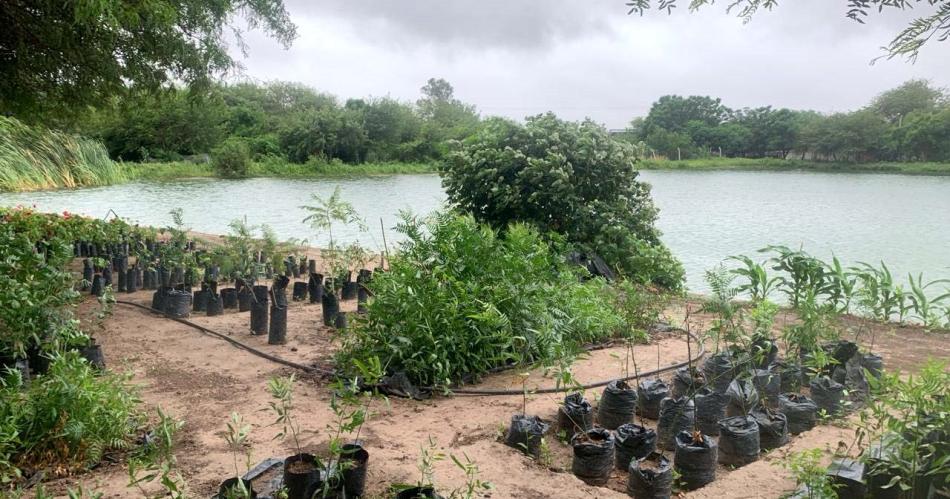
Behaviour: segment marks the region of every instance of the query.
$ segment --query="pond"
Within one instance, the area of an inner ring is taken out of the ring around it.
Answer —
[[[950,177],[840,173],[715,171],[711,172],[645,171],[641,176],[653,185],[653,196],[660,210],[659,224],[665,241],[685,266],[690,290],[705,291],[703,272],[732,254],[749,254],[771,243],[800,247],[825,259],[835,254],[845,263],[885,261],[902,282],[908,273],[924,273],[925,279],[950,278]],[[306,212],[299,206],[310,202],[311,193],[327,197],[339,184],[343,198],[351,202],[367,221],[371,231],[361,235],[351,230],[334,230],[339,239],[358,239],[367,246],[382,248],[380,218],[390,245],[397,238],[393,230],[400,210],[409,208],[422,215],[440,207],[446,198],[437,175],[398,175],[332,179],[281,179],[215,180],[201,179],[129,184],[99,188],[33,193],[0,193],[0,205],[36,205],[39,210],[60,212],[64,210],[102,218],[112,209],[120,216],[144,224],[169,225],[171,208],[182,207],[187,226],[199,232],[226,233],[229,221],[246,216],[249,223],[270,225],[281,238],[307,239],[316,246],[326,241],[301,222]]]

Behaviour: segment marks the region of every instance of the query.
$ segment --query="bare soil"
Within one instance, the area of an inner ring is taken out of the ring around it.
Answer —
[[[103,347],[109,368],[130,373],[148,407],[159,407],[185,422],[177,446],[177,460],[193,497],[210,497],[222,480],[236,473],[223,434],[229,415],[236,410],[252,427],[250,440],[255,462],[297,453],[291,441],[274,439],[279,432],[266,387],[270,377],[288,375],[293,371],[182,324],[128,306],[116,305],[112,316],[99,325],[92,324],[97,305],[91,298],[81,306],[81,314]],[[586,485],[570,473],[572,449],[551,432],[546,439],[548,449],[537,462],[501,442],[511,416],[522,411],[522,396],[437,396],[427,401],[417,401],[393,398],[372,408],[375,413],[360,435],[370,453],[367,486],[372,497],[385,497],[390,483],[415,483],[420,477],[416,467],[421,447],[434,438],[440,452],[476,460],[482,477],[495,485],[484,497],[548,498],[625,497],[626,471],[614,471],[606,488]],[[736,498],[777,498],[795,486],[779,463],[787,453],[817,447],[831,452],[852,442],[853,430],[842,426],[821,425],[792,439],[787,446],[762,455],[760,460],[735,470],[720,467],[716,482],[683,497]],[[295,302],[289,306],[287,345],[269,346],[266,337],[249,334],[249,314],[229,310],[217,317],[194,316],[191,320],[265,352],[306,365],[330,367],[340,334],[322,325],[320,305]],[[915,370],[927,358],[950,359],[950,345],[945,336],[929,334],[915,327],[882,326],[847,317],[848,334],[860,333],[862,344],[871,341],[865,330],[875,332],[874,351],[884,356],[887,369]],[[296,414],[303,429],[301,440],[303,451],[318,454],[326,448],[330,396],[325,379],[299,375],[295,393]],[[127,478],[123,464],[106,464],[92,471],[52,483],[51,490],[62,493],[68,485],[103,491],[106,498],[141,497],[136,490],[126,488]],[[683,335],[665,333],[634,349],[640,370],[672,365],[688,358]],[[574,365],[575,376],[583,383],[618,377],[623,347],[593,351]],[[562,395],[528,394],[527,411],[553,423]],[[464,475],[448,458],[435,464],[437,487],[446,492],[464,484]],[[521,378],[516,370],[489,375],[477,387],[521,390]],[[528,387],[554,387],[554,380],[539,369],[531,371]],[[148,305],[152,292],[142,291],[116,297]],[[706,327],[712,317],[691,314],[691,329]],[[675,325],[684,317],[683,303],[667,311]],[[590,390],[586,395],[595,405],[602,389]],[[355,301],[342,304],[345,311],[354,311]],[[655,428],[655,420],[636,421]]]

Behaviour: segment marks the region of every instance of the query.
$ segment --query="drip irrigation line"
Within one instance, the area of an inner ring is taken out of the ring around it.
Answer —
[[[114,303],[135,307],[150,312],[160,314],[164,317],[196,329],[202,332],[223,340],[252,354],[279,364],[306,372],[331,376],[337,374],[335,371],[299,364],[256,349],[233,339],[223,334],[182,318],[170,317],[153,308],[136,303],[117,299]],[[566,392],[580,388],[585,390],[605,386],[614,381],[627,381],[657,375],[684,367],[703,358],[706,353],[705,346],[700,343],[700,350],[695,358],[661,368],[619,378],[612,378],[578,386],[574,385],[559,387],[540,388],[528,391],[533,394],[549,394]],[[524,391],[520,390],[460,388],[456,389],[447,390],[451,394],[475,396],[522,396]],[[445,391],[444,387],[430,387],[419,387],[430,392]],[[684,332],[692,340],[698,340],[692,333]]]
[[[684,367],[703,358],[706,352],[704,345],[700,344],[700,350],[694,358],[675,364],[661,368],[623,377],[593,382],[588,384],[559,387],[540,388],[527,391],[531,394],[547,394],[560,393],[580,389],[586,390],[605,386],[614,381],[627,381],[657,375]],[[450,389],[452,394],[480,396],[523,396],[524,391],[520,389],[461,389]],[[691,340],[696,340],[695,336],[691,333],[685,332]],[[432,387],[423,387],[423,389],[436,390]]]
[[[279,364],[306,372],[325,375],[334,375],[337,374],[333,371],[292,362],[256,349],[233,339],[227,336],[182,318],[170,317],[166,315],[162,314],[162,316],[193,328],[223,340],[238,348],[242,349],[252,354]],[[150,312],[161,313],[157,310],[137,303],[120,300],[116,300],[115,303],[139,308]]]

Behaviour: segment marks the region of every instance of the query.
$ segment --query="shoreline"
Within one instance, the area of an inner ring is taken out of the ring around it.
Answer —
[[[658,160],[644,159],[638,163],[639,170],[661,171],[665,170],[706,172],[713,171],[794,171],[832,173],[863,173],[938,176],[950,176],[950,163],[920,162],[885,162],[863,163],[805,161],[794,159],[759,158],[755,159],[745,158],[707,158],[703,159],[690,159],[678,161],[663,159]]]

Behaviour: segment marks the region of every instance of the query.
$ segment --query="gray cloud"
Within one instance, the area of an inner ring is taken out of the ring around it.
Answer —
[[[576,1],[484,0],[478,3],[443,0],[330,0],[319,2],[292,0],[288,4],[301,36],[290,50],[284,51],[259,34],[249,35],[250,56],[244,62],[247,76],[260,80],[282,79],[302,82],[345,98],[372,95],[414,100],[427,77],[447,77],[460,98],[476,105],[485,114],[498,114],[517,118],[550,110],[570,119],[589,117],[613,127],[622,127],[634,116],[645,114],[654,100],[668,93],[715,95],[732,107],[771,105],[830,112],[859,108],[878,93],[911,78],[929,78],[942,87],[950,85],[949,43],[936,43],[925,49],[916,65],[898,59],[869,64],[893,35],[921,10],[872,15],[865,26],[844,18],[845,0],[784,0],[773,12],[763,12],[746,25],[717,5],[691,14],[682,9],[669,16],[657,12],[628,17],[622,0]]]

